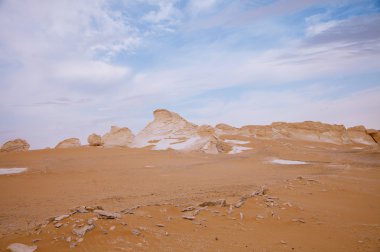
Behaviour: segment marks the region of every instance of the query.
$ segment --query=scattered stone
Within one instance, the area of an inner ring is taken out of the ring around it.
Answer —
[[[64,214],[66,215],[62,215],[54,218],[54,221],[62,221],[62,220],[67,218],[71,216],[70,214]]]
[[[218,241],[219,240],[218,237],[215,237],[215,240]]]
[[[112,219],[121,218],[121,214],[120,213],[110,212],[102,210],[94,210],[94,213],[97,213],[99,218],[106,219]]]
[[[195,220],[195,217],[193,216],[187,216],[186,215],[182,216],[183,219],[190,220]]]
[[[93,225],[85,225],[85,226],[78,228],[74,228],[72,231],[72,233],[80,237],[82,237],[86,234],[85,233],[90,231],[94,229],[96,227]]]
[[[157,227],[166,227],[162,224],[156,224]]]
[[[184,212],[191,211],[195,210],[195,207],[194,206],[190,206],[188,207],[187,207],[181,210],[181,212]]]
[[[76,247],[77,246],[77,242],[74,242],[70,244],[70,249],[72,249]]]
[[[13,252],[34,252],[37,248],[37,246],[33,245],[35,246],[30,246],[19,243],[14,243],[10,245],[6,248],[9,250]]]
[[[200,207],[213,206],[218,206],[225,207],[226,205],[226,200],[224,199],[218,199],[220,200],[212,201],[207,201],[200,204],[199,205]]]
[[[88,213],[89,212],[86,208],[85,206],[81,206],[75,209],[77,211],[75,212],[82,213]]]
[[[166,234],[164,235],[169,236],[169,233],[167,232],[164,233]]]
[[[198,209],[193,212],[193,216],[197,216],[200,212],[202,210]]]
[[[240,219],[243,220],[244,216],[242,212],[240,212]]]
[[[239,208],[246,202],[242,201],[240,201],[235,204],[235,208]]]
[[[133,235],[139,236],[141,233],[138,229],[132,229],[131,231]]]
[[[282,204],[285,206],[292,207],[293,206],[290,202],[286,202]]]
[[[81,238],[77,239],[77,241],[78,243],[83,242],[84,238]]]
[[[257,221],[259,219],[264,219],[264,216],[260,215],[257,215],[256,217]]]
[[[42,240],[40,239],[35,239],[31,241],[34,243],[36,243]]]
[[[267,194],[269,190],[269,189],[264,186],[261,186],[258,190],[252,193],[252,196],[262,196]]]
[[[230,205],[228,211],[227,210],[228,214],[231,214],[233,211],[233,207],[234,206]]]
[[[306,223],[305,220],[297,218],[291,220],[294,222],[305,223]]]
[[[114,231],[116,227],[115,226],[111,226],[109,229],[110,231]]]
[[[54,225],[56,228],[60,228],[63,224],[61,223],[57,223]]]
[[[66,238],[66,242],[71,242],[72,239],[70,235],[69,237]]]
[[[127,208],[121,211],[122,214],[134,214],[134,211],[139,208],[141,207],[138,205],[136,206],[131,208]]]
[[[285,245],[286,244],[288,243],[284,241],[282,240],[281,239],[280,243]]]

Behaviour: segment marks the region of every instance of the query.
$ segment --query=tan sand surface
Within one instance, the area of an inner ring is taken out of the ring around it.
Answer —
[[[264,251],[380,251],[380,152],[378,147],[354,146],[279,140],[275,141],[256,140],[246,146],[253,149],[236,155],[221,154],[215,155],[194,152],[184,153],[173,151],[153,151],[146,149],[84,147],[72,149],[37,150],[28,152],[0,153],[0,168],[27,167],[27,172],[0,176],[0,251],[5,251],[8,245],[15,242],[38,246],[37,251]],[[83,241],[71,232],[97,215],[92,212],[74,214],[61,221],[40,226],[47,218],[68,213],[77,206],[102,206],[105,210],[119,212],[124,209],[140,206],[129,214],[122,214],[120,219],[99,219],[94,222],[94,229],[85,234]],[[180,211],[186,207],[217,199],[226,199],[226,206],[197,207],[199,213]],[[265,195],[249,197],[240,208],[231,207],[242,197],[257,190],[263,185],[269,190]],[[283,165],[270,163],[274,159],[305,161],[305,165]],[[183,215],[194,216],[194,220],[182,219]],[[61,222],[61,228],[54,227]]]

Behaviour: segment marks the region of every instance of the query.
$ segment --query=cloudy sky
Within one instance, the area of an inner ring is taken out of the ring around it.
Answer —
[[[249,124],[269,124],[274,121],[320,121],[351,126],[362,124],[370,128],[380,128],[380,2],[374,0],[156,0],[0,0],[0,143],[18,137],[27,139],[33,148],[51,147],[64,138],[77,137],[85,143],[89,133],[106,133],[111,125],[126,126],[137,132],[151,120],[153,109],[164,108],[177,112],[196,124],[214,124],[222,122],[237,126]]]

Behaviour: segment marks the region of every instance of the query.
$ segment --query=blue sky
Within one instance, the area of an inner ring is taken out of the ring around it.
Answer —
[[[127,126],[136,133],[152,119],[152,110],[164,107],[179,113],[192,122],[199,124],[215,124],[222,122],[237,126],[252,124],[269,124],[275,121],[300,121],[311,120],[352,126],[362,124],[369,128],[380,128],[380,12],[380,1],[330,0],[267,0],[247,1],[189,0],[145,0],[123,1],[87,0],[63,1],[1,0],[0,8],[0,143],[18,137],[26,138],[35,149],[53,145],[64,138],[77,137],[84,142],[90,133],[104,134],[112,125]]]

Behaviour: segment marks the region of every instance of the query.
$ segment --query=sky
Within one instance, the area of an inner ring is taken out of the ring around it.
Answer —
[[[152,111],[163,108],[176,112],[195,124],[210,124],[225,123],[235,126],[269,124],[276,121],[297,122],[309,120],[335,124],[343,124],[347,127],[359,125],[380,130],[380,1],[367,0],[133,0],[0,0],[0,144],[15,138],[25,138],[33,149],[52,147],[65,138],[77,137],[85,144],[88,135],[95,132],[101,135],[109,131],[111,125],[130,128],[135,134],[153,119]]]

